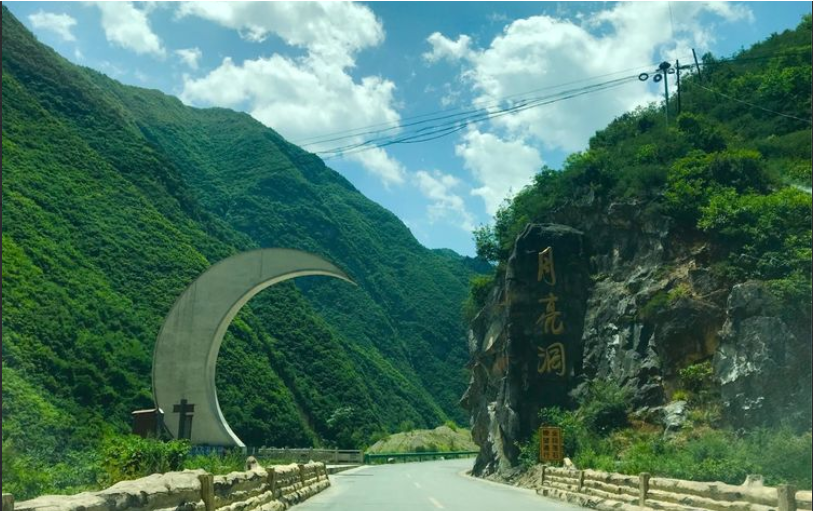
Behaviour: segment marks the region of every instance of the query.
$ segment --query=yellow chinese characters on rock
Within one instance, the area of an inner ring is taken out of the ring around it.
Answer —
[[[563,343],[557,342],[545,347],[538,347],[538,353],[539,361],[537,369],[539,374],[551,374],[565,377],[566,369],[565,348]],[[544,310],[535,323],[541,326],[544,334],[558,336],[562,334],[565,330],[562,314],[556,307],[558,297],[550,290],[546,297],[541,298],[539,302],[546,305]],[[556,275],[552,247],[548,247],[538,253],[538,267],[537,280],[553,288],[556,284]]]
[[[555,343],[545,348],[538,346],[539,364],[537,369],[540,374],[552,373],[564,377],[566,369],[564,344],[560,343]]]
[[[553,287],[556,283],[556,276],[555,272],[552,247],[549,247],[538,253],[538,270],[537,281],[543,281]]]
[[[559,335],[564,332],[564,325],[561,320],[561,312],[556,310],[556,302],[558,299],[553,293],[549,293],[547,297],[540,299],[540,303],[545,303],[546,307],[545,311],[537,320],[537,324],[543,323],[543,330],[545,334]]]

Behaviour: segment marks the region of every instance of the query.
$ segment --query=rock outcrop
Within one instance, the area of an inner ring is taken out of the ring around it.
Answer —
[[[726,421],[737,426],[775,424],[787,418],[809,428],[811,407],[810,324],[804,319],[792,326],[764,302],[769,292],[752,288],[757,284],[731,282],[711,269],[720,248],[698,234],[673,230],[670,218],[662,214],[655,202],[631,201],[603,204],[588,196],[553,215],[554,224],[530,224],[517,239],[512,254],[482,310],[474,317],[469,334],[471,380],[461,403],[470,411],[474,441],[482,448],[474,469],[477,475],[510,474],[518,463],[518,442],[526,441],[539,425],[538,413],[541,406],[572,405],[590,380],[611,380],[630,390],[632,408],[648,417],[660,417],[674,431],[676,416],[663,410],[680,384],[680,370],[699,362],[712,361]],[[573,338],[567,337],[567,378],[558,381],[538,379],[539,347],[547,344],[535,322],[546,309],[540,301],[550,291],[539,286],[537,252],[554,245],[557,280],[564,319]]]
[[[737,427],[776,424],[783,421],[799,424],[809,423],[811,414],[811,338],[809,333],[801,339],[777,314],[776,301],[761,282],[751,281],[734,286],[728,299],[727,316],[720,335],[720,345],[714,356],[714,367],[720,381],[720,390],[724,411],[730,423]]]
[[[469,338],[470,348],[473,355],[471,383],[463,401],[473,414],[473,439],[482,448],[474,469],[477,473],[511,469],[519,455],[515,440],[529,436],[538,425],[537,412],[543,406],[567,405],[567,395],[582,372],[582,327],[590,282],[587,255],[583,233],[565,225],[546,224],[542,225],[529,225],[517,240],[503,283],[494,291],[491,302],[475,319]]]

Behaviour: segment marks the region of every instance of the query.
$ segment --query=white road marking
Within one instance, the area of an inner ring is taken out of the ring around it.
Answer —
[[[419,483],[417,482],[412,483],[416,486],[416,488],[420,489],[421,487]]]
[[[444,509],[444,506],[440,504],[437,500],[432,497],[429,497],[430,502],[437,508],[440,509]]]
[[[411,479],[413,477],[409,474],[406,474],[406,477]]]

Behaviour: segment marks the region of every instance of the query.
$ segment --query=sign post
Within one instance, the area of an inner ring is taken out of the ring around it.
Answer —
[[[548,427],[544,426],[539,429],[540,450],[539,453],[539,461],[545,463],[555,463],[559,464],[563,462],[564,457],[563,448],[563,438],[561,428],[557,427]]]

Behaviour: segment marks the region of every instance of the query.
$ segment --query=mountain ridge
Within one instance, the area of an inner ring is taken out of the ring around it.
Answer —
[[[3,442],[24,457],[58,461],[96,445],[100,437],[127,431],[130,410],[151,406],[149,373],[152,345],[165,315],[180,292],[210,265],[238,251],[279,245],[318,253],[338,265],[360,284],[359,289],[311,277],[263,291],[242,309],[227,332],[218,362],[217,386],[221,406],[232,427],[247,444],[364,446],[373,434],[396,430],[402,422],[431,426],[463,415],[456,403],[465,387],[465,332],[459,309],[470,277],[488,267],[469,258],[437,253],[420,245],[397,217],[360,194],[349,181],[246,114],[220,109],[195,109],[157,91],[124,86],[95,71],[73,65],[38,41],[3,7],[3,206],[5,263],[3,267],[3,368],[11,377],[3,387]]]

